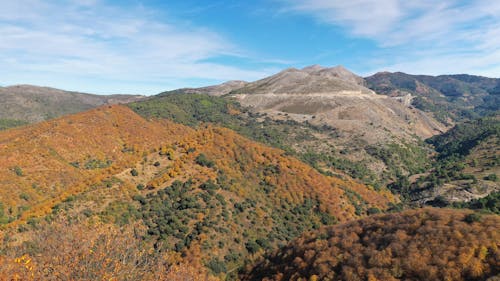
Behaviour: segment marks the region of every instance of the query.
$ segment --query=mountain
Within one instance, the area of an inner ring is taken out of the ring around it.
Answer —
[[[0,120],[15,120],[22,125],[25,122],[31,123],[46,120],[64,115],[83,111],[103,105],[125,103],[142,99],[144,96],[134,95],[95,95],[61,90],[52,88],[27,85],[15,85],[17,86],[0,87]],[[14,121],[9,121],[15,125]]]
[[[342,67],[326,68],[316,65],[300,69],[288,69],[270,77],[257,81],[243,84],[240,88],[215,94],[203,88],[189,91],[197,94],[190,94],[183,89],[163,93],[130,105],[137,112],[147,117],[157,117],[172,118],[178,122],[191,126],[200,121],[211,122],[233,129],[248,137],[286,150],[326,173],[333,174],[346,173],[374,186],[382,186],[396,178],[400,174],[410,174],[424,170],[428,159],[430,148],[421,143],[421,139],[445,131],[446,127],[424,113],[410,106],[411,98],[393,98],[377,94],[365,87],[365,80]],[[203,93],[210,97],[202,98]]]
[[[419,75],[412,75],[400,72],[381,72],[366,78],[365,79],[369,88],[380,94],[392,96],[407,96],[409,93],[414,99],[412,104],[416,107],[427,112],[432,112],[436,118],[443,122],[450,122],[463,120],[481,116],[499,110],[500,98],[500,79],[462,74],[458,75],[441,75],[437,76]]]
[[[363,86],[363,79],[350,72],[342,67],[325,68],[318,66],[312,66],[300,70],[296,69],[288,69],[267,78],[251,83],[230,93],[230,96],[236,98],[243,106],[248,106],[273,118],[282,118],[286,114],[287,118],[302,122],[307,121],[313,124],[326,124],[349,134],[362,131],[366,134],[359,137],[371,144],[391,139],[391,135],[399,137],[408,137],[414,134],[423,137],[429,137],[445,129],[442,125],[416,110],[412,110],[405,105],[408,101],[401,99],[394,99],[379,95]],[[389,130],[389,134],[384,130]]]
[[[234,268],[240,267],[246,259],[253,259],[262,255],[265,249],[275,248],[286,243],[303,232],[320,227],[350,220],[386,209],[398,200],[386,191],[377,191],[351,179],[326,176],[282,151],[249,140],[228,129],[207,125],[191,128],[163,119],[146,120],[124,105],[112,105],[27,126],[0,132],[0,222],[7,231],[10,243],[4,244],[1,253],[9,252],[13,258],[27,250],[34,265],[55,262],[33,248],[16,248],[17,241],[31,241],[37,243],[36,237],[50,230],[52,222],[67,219],[74,223],[90,224],[97,222],[121,226],[138,225],[132,231],[137,239],[147,241],[151,248],[145,250],[177,255],[180,261],[195,264],[197,268],[207,268],[214,275],[235,274]],[[39,279],[44,279],[44,272],[39,272]]]
[[[344,224],[324,228],[304,235],[272,254],[242,275],[242,280],[414,280],[495,280],[500,277],[498,240],[500,242],[500,217],[496,216],[449,210],[429,209],[422,209],[393,214],[374,216]]]
[[[350,91],[354,94],[369,94],[373,92],[363,86],[363,78],[357,76],[341,66],[330,68],[325,68],[317,65],[313,65],[302,69],[290,68],[269,77],[248,84],[231,94],[249,94],[253,95],[278,94],[298,94],[305,95],[315,93],[326,93],[333,94],[337,92]]]

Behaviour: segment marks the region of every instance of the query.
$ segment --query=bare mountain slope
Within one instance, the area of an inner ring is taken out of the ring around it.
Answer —
[[[341,91],[354,91],[364,93],[373,93],[372,91],[362,86],[364,82],[362,78],[350,72],[341,66],[330,68],[326,68],[316,65],[300,69],[290,68],[282,71],[272,76],[248,84],[235,92],[241,94],[245,94],[249,93],[254,94],[298,94],[321,93],[329,93]]]
[[[135,95],[97,95],[66,91],[52,88],[27,85],[15,85],[17,86],[0,87],[0,119],[12,119],[25,121],[31,123],[53,118],[64,115],[83,111],[103,105],[125,103],[138,100],[143,96]]]
[[[340,66],[329,68],[324,68],[320,66],[312,66],[301,69],[290,68],[270,77],[248,84],[230,94],[245,106],[249,106],[262,113],[266,113],[272,118],[289,118],[299,121],[307,121],[316,125],[326,124],[348,135],[359,134],[363,140],[369,143],[386,142],[396,137],[410,139],[415,135],[422,137],[429,137],[446,129],[443,125],[416,109],[409,107],[411,96],[394,98],[377,94],[364,86],[364,80]]]

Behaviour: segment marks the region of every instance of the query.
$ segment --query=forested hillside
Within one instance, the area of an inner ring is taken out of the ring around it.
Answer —
[[[0,250],[0,279],[37,280],[63,279],[93,280],[103,277],[114,280],[328,280],[481,280],[498,274],[498,215],[499,209],[499,118],[494,115],[459,123],[450,130],[426,140],[394,138],[395,142],[377,143],[324,124],[290,118],[285,114],[272,116],[243,106],[229,95],[218,97],[215,86],[209,94],[189,93],[184,90],[168,92],[123,106],[104,106],[88,111],[0,132]],[[4,128],[25,124],[9,119],[0,122]],[[456,208],[406,210],[426,205]],[[475,214],[458,208],[475,209]]]
[[[451,210],[429,209],[422,209],[393,214],[374,216],[336,226],[323,228],[305,235],[267,257],[241,277],[245,280],[386,280],[483,280],[500,274],[499,258],[500,220],[498,216]]]
[[[282,151],[249,140],[228,129],[202,125],[195,130],[166,120],[147,121],[126,107],[111,106],[0,133],[2,178],[0,223],[4,224],[6,243],[3,250],[7,259],[17,259],[24,252],[34,264],[56,264],[71,272],[57,261],[37,256],[37,250],[22,248],[27,245],[39,245],[38,237],[56,227],[60,224],[82,224],[82,230],[88,224],[113,224],[123,231],[131,227],[136,239],[146,242],[138,249],[165,252],[177,258],[169,266],[197,260],[196,272],[208,272],[213,276],[234,276],[246,260],[252,260],[262,255],[265,251],[285,244],[305,231],[354,219],[382,211],[398,201],[388,192],[378,191],[350,179],[326,176]],[[69,255],[77,254],[80,248],[63,250]],[[102,245],[97,242],[104,254],[107,244]],[[43,273],[38,271],[37,276],[43,279]]]

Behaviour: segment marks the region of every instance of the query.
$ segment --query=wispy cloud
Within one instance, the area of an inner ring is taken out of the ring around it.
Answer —
[[[349,35],[371,39],[375,41],[382,50],[390,50],[385,61],[389,65],[389,69],[404,67],[403,71],[424,70],[428,73],[451,72],[474,72],[479,74],[499,76],[500,70],[500,61],[497,56],[500,51],[500,2],[483,0],[471,1],[449,0],[438,1],[430,0],[415,1],[395,0],[353,0],[349,1],[333,0],[281,0],[285,4],[284,11],[291,13],[310,15],[323,23],[343,27]],[[376,65],[373,69],[380,67]]]
[[[242,79],[253,80],[269,74],[270,70],[262,69],[258,70],[246,69],[220,63],[209,63],[205,61],[222,56],[245,56],[244,52],[223,37],[211,30],[173,19],[169,20],[155,11],[142,6],[122,8],[104,3],[98,0],[57,1],[17,0],[4,2],[0,7],[0,77],[7,77],[13,80],[22,80],[24,76],[12,73],[23,73],[26,78],[35,73],[61,80],[68,76],[74,79],[99,80],[115,87],[116,91],[130,91],[128,86],[134,82],[152,84],[152,93],[160,87],[176,87],[189,80],[217,80]]]
[[[330,24],[341,25],[350,27],[353,34],[364,36],[374,36],[389,29],[392,24],[402,16],[398,0],[383,0],[379,1],[363,0],[342,1],[320,0],[284,0],[290,5],[284,6],[284,11],[303,13],[310,14],[322,21]]]

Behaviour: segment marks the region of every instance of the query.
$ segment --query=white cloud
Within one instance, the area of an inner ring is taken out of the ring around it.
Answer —
[[[497,57],[500,50],[500,1],[478,0],[474,1],[446,0],[439,1],[431,0],[414,1],[398,0],[354,0],[350,1],[336,0],[280,0],[287,4],[286,11],[294,13],[309,15],[324,23],[342,27],[351,35],[374,40],[381,49],[392,51],[385,54],[386,58],[385,62],[391,65],[385,69],[397,67],[406,68],[398,70],[407,71],[412,69],[419,69],[428,73],[461,72],[468,71],[479,74],[494,76],[499,76],[500,62]],[[371,68],[376,70],[379,65]]]
[[[372,36],[386,31],[402,16],[400,6],[398,0],[382,0],[378,1],[366,0],[337,1],[325,0],[289,0],[289,5],[284,9],[292,12],[307,13],[312,14],[322,21],[333,24],[345,25],[351,27],[352,31],[355,35]]]
[[[253,80],[269,74],[267,70],[248,70],[228,65],[205,62],[221,56],[243,56],[240,50],[230,42],[213,31],[185,23],[157,19],[165,16],[141,6],[122,8],[107,5],[98,0],[56,1],[17,0],[4,2],[0,7],[0,76],[21,83],[24,77],[34,77],[36,72],[51,77],[54,82],[64,77],[84,77],[89,80],[94,79],[111,81],[115,80],[142,83],[152,81],[157,84],[176,85],[187,79],[212,80],[244,79]],[[126,92],[128,88],[116,88],[117,92]],[[23,72],[27,74],[14,75]]]

